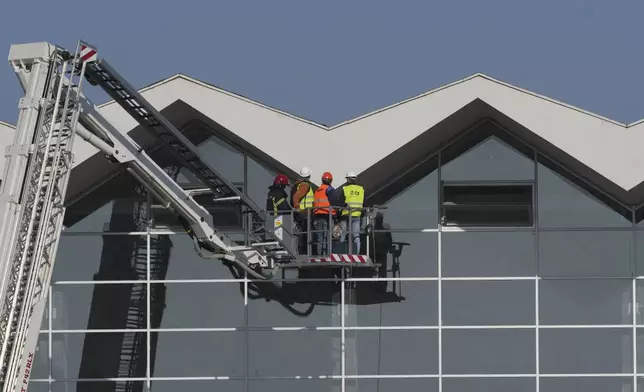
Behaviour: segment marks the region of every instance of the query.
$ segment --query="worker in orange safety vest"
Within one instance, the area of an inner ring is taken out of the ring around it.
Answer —
[[[324,172],[321,178],[322,184],[318,187],[314,193],[313,204],[313,225],[315,232],[313,237],[315,245],[314,251],[316,255],[325,255],[329,254],[330,250],[328,246],[330,227],[333,224],[336,212],[331,206],[329,196],[334,189],[331,184],[333,180],[333,175],[329,172]]]

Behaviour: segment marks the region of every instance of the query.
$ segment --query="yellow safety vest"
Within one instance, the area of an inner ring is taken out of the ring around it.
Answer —
[[[308,183],[309,187],[309,189],[307,193],[302,199],[300,202],[300,211],[303,211],[307,209],[313,208],[314,198],[314,193],[312,189],[311,183]],[[299,187],[305,182],[302,182],[298,183],[297,188],[299,191]]]
[[[345,203],[352,208],[351,215],[353,217],[357,217],[361,216],[362,210],[359,209],[363,207],[364,199],[364,189],[362,186],[354,184],[350,184],[343,187],[343,191],[345,199]],[[342,215],[345,216],[349,214],[349,210],[346,209],[342,211]],[[359,210],[352,210],[357,209]]]
[[[277,201],[276,202],[274,198],[272,202],[273,204],[274,213],[277,214],[278,212],[278,207],[287,200],[285,199],[287,198],[282,198]]]

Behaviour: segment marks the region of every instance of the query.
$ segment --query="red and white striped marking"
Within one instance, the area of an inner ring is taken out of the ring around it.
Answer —
[[[333,254],[326,258],[312,258],[308,260],[312,263],[339,262],[352,263],[357,263],[364,264],[368,263],[369,259],[367,256],[363,255],[334,254]]]
[[[87,62],[89,62],[96,61],[97,57],[97,50],[90,47],[82,43],[81,48],[80,57],[82,61]]]

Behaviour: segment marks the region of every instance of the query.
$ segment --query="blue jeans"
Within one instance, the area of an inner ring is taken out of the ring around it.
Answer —
[[[315,246],[314,251],[316,255],[326,255],[331,252],[328,251],[329,219],[328,215],[323,215],[321,216],[315,216],[313,222],[315,232],[313,234]]]
[[[351,228],[351,232],[353,239],[354,246],[351,250],[351,254],[358,254],[360,251],[360,237],[361,221],[361,217],[351,217],[349,218],[340,220],[340,225],[342,229],[341,242],[346,242],[348,233],[347,226],[348,219],[350,220]]]

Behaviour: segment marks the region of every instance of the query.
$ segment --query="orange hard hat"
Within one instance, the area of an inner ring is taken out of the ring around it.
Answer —
[[[333,177],[331,173],[329,172],[324,172],[322,175],[322,180],[328,180],[333,181]]]

